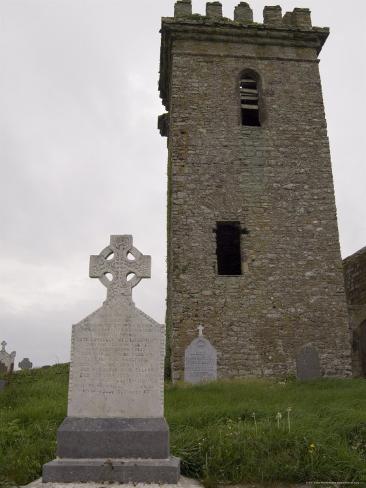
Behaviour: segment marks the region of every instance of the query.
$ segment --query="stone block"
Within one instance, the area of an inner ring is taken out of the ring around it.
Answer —
[[[216,1],[214,2],[208,2],[206,5],[206,16],[214,19],[223,17],[222,16],[222,5],[220,2]]]
[[[292,26],[293,26],[293,16],[292,12],[286,12],[284,16],[283,17],[282,21],[283,25]]]
[[[158,117],[158,128],[161,136],[166,137],[168,137],[169,133],[169,113],[164,113]]]
[[[110,482],[129,483],[145,483],[176,484],[179,478],[180,462],[178,458],[170,457],[171,458],[158,460],[152,459],[77,459],[58,459],[44,465],[43,468],[43,483],[55,482],[60,483]]]
[[[89,418],[77,418],[67,417],[63,422],[58,430],[57,437],[57,456],[61,458],[135,458],[141,458],[164,459],[169,457],[169,433],[168,426],[164,418],[138,419],[107,418],[103,419]]]
[[[175,3],[174,12],[174,17],[184,17],[192,15],[192,5],[191,0],[180,0]]]
[[[264,24],[272,26],[281,26],[282,24],[282,10],[280,6],[265,6],[263,12]]]
[[[293,11],[292,17],[292,21],[294,26],[300,28],[300,29],[309,30],[312,28],[311,16],[311,12],[309,9],[295,8]]]
[[[234,20],[240,22],[245,23],[249,23],[253,22],[253,12],[248,3],[246,2],[241,2],[235,7],[234,14]]]

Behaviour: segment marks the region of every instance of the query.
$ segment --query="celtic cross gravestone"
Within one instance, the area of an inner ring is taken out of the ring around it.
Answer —
[[[133,245],[132,236],[111,236],[110,244],[97,256],[90,256],[90,277],[99,279],[107,288],[107,297],[102,307],[77,324],[73,325],[68,404],[68,416],[60,427],[58,433],[57,460],[45,465],[43,471],[43,482],[76,482],[99,481],[177,483],[179,476],[179,460],[169,455],[169,432],[164,416],[163,400],[165,340],[165,327],[136,308],[132,300],[132,290],[143,278],[150,278],[151,257],[142,255]]]
[[[98,278],[107,288],[107,301],[124,296],[130,298],[132,293],[132,288],[138,284],[142,278],[151,278],[151,257],[142,255],[133,245],[132,236],[126,235],[122,236],[111,236],[110,244],[97,256],[91,256],[90,261],[90,269],[89,274],[91,278]],[[107,278],[109,274],[112,278]]]
[[[2,341],[1,343],[0,358],[0,371],[4,373],[12,373],[14,369],[14,361],[16,356],[16,352],[14,351],[10,353],[8,353],[5,349],[7,345],[6,341]]]

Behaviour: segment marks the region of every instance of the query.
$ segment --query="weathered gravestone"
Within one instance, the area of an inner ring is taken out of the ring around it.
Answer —
[[[2,347],[0,351],[0,363],[2,372],[7,373],[12,373],[14,369],[14,362],[16,354],[15,350],[11,353],[8,353],[5,349],[5,348],[7,344],[4,340],[1,344]]]
[[[97,481],[177,483],[179,476],[179,460],[169,455],[169,429],[164,418],[163,403],[165,341],[165,327],[136,308],[132,300],[132,289],[141,279],[150,277],[151,256],[144,256],[133,246],[132,235],[111,236],[110,245],[97,256],[90,256],[90,277],[99,279],[107,288],[107,298],[102,307],[77,324],[73,325],[68,404],[68,416],[59,428],[57,438],[57,459],[45,465],[43,471],[43,482],[82,482]]]
[[[204,382],[217,380],[217,353],[215,348],[211,344],[203,335],[203,326],[198,326],[199,333],[199,337],[193,340],[190,345],[186,348],[185,355],[185,362],[184,379],[186,382],[194,384]]]
[[[307,344],[302,347],[299,351],[296,358],[297,378],[300,380],[312,380],[321,378],[321,371],[320,364],[319,355],[316,348],[311,344]]]
[[[25,358],[20,362],[19,361],[18,365],[21,370],[27,370],[32,369],[34,363],[30,362],[29,358]]]
[[[0,391],[2,391],[5,387],[7,384],[8,383],[4,380],[1,380],[0,378]]]

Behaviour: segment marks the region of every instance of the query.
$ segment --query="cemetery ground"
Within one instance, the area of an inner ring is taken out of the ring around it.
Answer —
[[[301,383],[291,379],[281,381],[252,379],[218,382],[197,386],[167,384],[165,393],[166,417],[170,426],[172,454],[182,459],[182,475],[199,479],[209,488],[219,483],[227,484],[280,482],[299,483],[309,481],[366,481],[366,381],[361,379],[336,380],[330,379]],[[9,377],[9,385],[0,394],[0,487],[26,484],[40,477],[42,465],[55,458],[56,431],[66,415],[68,376],[68,365],[58,365],[51,367],[18,372]]]

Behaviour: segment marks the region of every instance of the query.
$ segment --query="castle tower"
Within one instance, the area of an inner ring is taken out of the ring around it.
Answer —
[[[158,118],[161,134],[168,137],[168,281],[167,322],[170,332],[172,373],[174,380],[183,379],[185,349],[196,336],[199,323],[205,326],[205,335],[218,352],[218,377],[277,376],[296,374],[296,355],[303,346],[310,344],[318,351],[322,376],[347,376],[351,374],[350,337],[340,252],[330,156],[318,63],[318,56],[330,31],[326,28],[312,27],[309,10],[297,8],[283,16],[280,7],[264,7],[264,24],[254,23],[251,8],[243,1],[235,9],[234,20],[222,17],[222,5],[218,2],[207,3],[206,17],[192,13],[191,0],[180,0],[175,4],[175,18],[163,18],[160,76],[160,93],[167,112]]]

